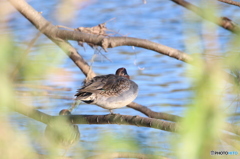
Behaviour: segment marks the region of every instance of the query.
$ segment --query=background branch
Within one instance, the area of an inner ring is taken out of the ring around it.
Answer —
[[[209,16],[209,15],[207,16],[202,13],[204,13],[204,9],[203,9],[192,4],[184,0],[170,0],[172,1],[179,5],[180,5],[192,11],[201,17],[218,25],[236,34],[238,34],[240,33],[240,29],[238,25],[235,24],[237,23],[233,23],[229,18],[225,17],[217,17],[213,15]],[[214,17],[215,18],[210,18],[210,17]]]
[[[162,119],[171,121],[175,122],[180,120],[182,117],[175,115],[164,113],[160,113],[153,111],[145,106],[138,104],[134,102],[133,102],[128,105],[126,106],[136,110],[141,112],[147,116],[151,118]]]
[[[50,22],[43,18],[41,14],[35,10],[23,0],[9,0],[16,9],[24,16],[38,29],[44,34],[56,43],[58,43],[57,41],[71,40],[87,42],[87,43],[91,43],[95,45],[103,47],[106,51],[107,48],[112,48],[118,46],[134,46],[143,48],[155,51],[162,54],[172,57],[185,62],[190,62],[192,59],[189,55],[176,49],[171,48],[163,45],[146,40],[128,37],[107,37],[99,35],[89,34],[77,31],[62,30],[58,28],[58,27],[51,24]],[[76,51],[72,51],[67,51],[68,54],[71,59],[76,61],[76,53],[71,53]],[[85,74],[88,73],[90,69],[86,69],[87,70],[82,72]],[[84,68],[79,66],[79,68],[83,69]],[[84,67],[88,68],[85,64]],[[60,46],[61,48],[61,44],[57,44]],[[80,57],[78,57],[78,60],[80,60]],[[67,45],[66,48],[68,48],[69,49]]]
[[[240,6],[240,2],[236,2],[231,0],[217,0],[221,2],[222,2],[233,5],[238,6]]]

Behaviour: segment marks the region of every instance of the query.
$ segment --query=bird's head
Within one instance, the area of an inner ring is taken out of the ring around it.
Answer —
[[[117,68],[116,75],[124,77],[130,79],[129,75],[127,74],[127,70],[124,68],[119,68],[118,70]]]

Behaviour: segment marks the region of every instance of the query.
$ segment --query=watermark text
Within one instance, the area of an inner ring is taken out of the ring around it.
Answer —
[[[236,151],[212,151],[211,150],[210,155],[238,155],[238,152]]]

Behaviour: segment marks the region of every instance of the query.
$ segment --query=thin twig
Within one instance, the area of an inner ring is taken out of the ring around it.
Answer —
[[[164,113],[157,112],[153,111],[145,106],[138,104],[134,102],[133,102],[128,105],[126,106],[136,110],[141,112],[147,116],[151,118],[160,119],[166,120],[173,121],[175,122],[180,120],[181,118],[180,116]]]

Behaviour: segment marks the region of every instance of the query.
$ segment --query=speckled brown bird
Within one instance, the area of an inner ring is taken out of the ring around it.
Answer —
[[[84,102],[88,104],[94,104],[110,111],[111,114],[113,114],[112,109],[115,109],[123,107],[129,104],[137,97],[138,91],[138,85],[130,79],[126,69],[124,68],[118,68],[114,76],[114,74],[103,75],[94,77],[93,79],[86,83],[78,90],[77,94],[75,94],[77,102],[79,100]]]

